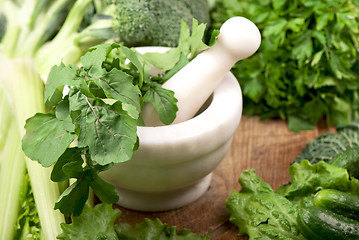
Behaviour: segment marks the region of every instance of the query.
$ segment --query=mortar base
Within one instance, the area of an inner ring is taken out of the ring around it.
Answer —
[[[207,190],[210,184],[212,176],[212,173],[189,186],[171,191],[150,193],[146,192],[141,192],[133,191],[125,189],[116,188],[119,198],[118,205],[128,209],[139,211],[150,212],[155,212],[172,210],[180,208],[193,202],[202,196]]]

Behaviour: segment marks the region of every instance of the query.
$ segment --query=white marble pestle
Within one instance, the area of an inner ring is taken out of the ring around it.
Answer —
[[[233,66],[238,61],[247,58],[256,52],[260,45],[261,40],[261,36],[259,31],[255,24],[249,20],[243,17],[233,17],[225,22],[220,29],[220,33],[217,39],[216,44],[201,53],[163,85],[164,88],[174,91],[177,101],[178,111],[175,119],[172,124],[179,123],[191,119],[197,112],[221,82],[226,74]],[[159,119],[158,115],[151,104],[146,104],[143,110],[143,118],[146,126],[158,126],[163,125]]]

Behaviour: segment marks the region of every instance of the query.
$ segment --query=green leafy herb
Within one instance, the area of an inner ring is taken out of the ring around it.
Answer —
[[[243,16],[253,21],[258,27],[262,34],[262,40],[261,45],[257,53],[248,59],[238,62],[232,70],[243,88],[244,104],[244,113],[248,115],[260,115],[262,119],[275,118],[280,118],[288,120],[290,130],[297,131],[311,129],[321,119],[325,117],[328,123],[334,125],[350,122],[359,118],[359,82],[357,77],[358,67],[358,52],[359,26],[358,22],[359,4],[355,1],[330,1],[289,1],[275,0],[261,1],[249,0],[245,1],[231,0],[225,0],[217,2],[211,13],[212,27],[217,29],[226,20],[234,16]]]
[[[207,46],[202,41],[205,29],[203,24],[199,25],[194,19],[191,35],[187,25],[183,22],[180,44],[177,48],[171,49],[172,53],[140,55],[135,49],[131,49],[120,44],[101,44],[91,48],[81,59],[81,66],[60,64],[52,67],[45,89],[45,102],[50,111],[46,113],[38,113],[26,121],[26,134],[23,138],[22,145],[25,154],[45,167],[54,166],[50,177],[56,183],[76,179],[61,195],[55,205],[55,209],[59,209],[63,214],[79,216],[89,196],[90,187],[103,203],[114,203],[118,201],[118,196],[113,185],[101,179],[98,174],[115,164],[131,160],[134,151],[139,147],[139,140],[137,136],[137,125],[142,124],[141,113],[144,101],[153,104],[163,122],[169,125],[174,119],[177,111],[176,100],[172,91],[162,88],[161,84],[166,81],[165,76],[179,70],[183,63],[187,63],[197,54]],[[150,76],[151,67],[161,58],[172,63],[174,68],[165,70],[157,76]],[[68,94],[62,95],[65,86],[69,89]],[[187,56],[186,61],[182,61],[182,56]]]
[[[81,59],[83,66],[79,67],[62,65],[53,67],[49,76],[49,84],[44,88],[48,106],[53,108],[50,112],[43,114],[38,114],[27,120],[25,128],[27,132],[23,140],[23,150],[30,158],[39,162],[46,168],[56,163],[51,178],[56,181],[63,181],[72,178],[78,179],[71,186],[64,191],[55,205],[55,209],[60,209],[62,213],[80,215],[89,195],[90,186],[101,200],[108,203],[116,202],[118,198],[113,186],[99,178],[97,174],[111,164],[130,160],[138,142],[136,131],[141,109],[141,98],[142,90],[138,84],[139,75],[133,74],[142,71],[148,63],[143,61],[137,53],[123,46],[114,44],[103,44],[93,48],[85,55]],[[68,96],[59,99],[57,90],[62,89],[65,85],[70,88]],[[117,64],[129,59],[136,61],[124,68]],[[149,75],[142,86],[151,89],[151,79]],[[166,100],[170,105],[176,102],[172,92]],[[77,136],[77,147],[69,147]]]
[[[127,239],[136,240],[141,239],[145,240],[156,239],[167,240],[165,239],[178,240],[183,240],[187,239],[196,240],[207,240],[212,239],[208,236],[203,236],[199,234],[195,234],[186,229],[182,229],[177,232],[175,227],[170,227],[166,224],[164,224],[158,219],[154,220],[146,219],[141,223],[136,225],[133,230],[130,225],[125,223],[115,224],[115,221],[120,217],[121,213],[118,209],[113,209],[111,205],[107,204],[99,204],[92,208],[86,206],[81,216],[77,217],[72,217],[72,224],[63,224],[61,225],[63,232],[56,238],[66,240],[80,240],[87,239],[85,240],[105,239],[112,240]]]
[[[287,199],[281,195],[274,192],[268,184],[263,182],[256,174],[254,170],[245,170],[240,176],[239,181],[242,187],[241,192],[233,191],[231,196],[227,199],[226,204],[227,209],[230,215],[230,221],[239,227],[239,235],[248,235],[252,239],[305,239],[301,234],[297,225],[296,219],[297,211],[297,207]]]

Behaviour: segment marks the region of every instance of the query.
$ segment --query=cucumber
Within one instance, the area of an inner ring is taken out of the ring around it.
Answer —
[[[307,239],[312,240],[359,240],[359,222],[352,219],[347,218],[338,214],[323,208],[312,206],[314,207],[302,208],[299,210],[298,219],[298,224],[300,229],[302,233]]]
[[[355,147],[347,150],[336,156],[336,157],[329,161],[330,164],[334,166],[346,169],[351,177],[359,178],[359,147]]]
[[[323,189],[316,193],[314,197],[313,202],[315,206],[320,207],[327,209],[344,216],[359,221],[359,197],[352,194],[333,189]]]

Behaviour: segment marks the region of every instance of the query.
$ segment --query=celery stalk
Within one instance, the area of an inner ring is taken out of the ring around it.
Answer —
[[[7,94],[5,93],[5,89],[0,85],[0,135],[0,157],[5,144],[10,124],[13,119],[13,115]],[[0,158],[0,167],[1,169],[2,158]]]
[[[21,137],[25,134],[24,126],[26,119],[32,116],[36,113],[45,111],[43,96],[43,83],[34,65],[33,59],[27,58],[8,59],[1,59],[0,80],[0,85],[3,85],[7,93],[11,96],[11,100],[18,131]],[[42,231],[45,239],[51,240],[56,239],[56,236],[61,233],[60,223],[65,222],[64,216],[57,210],[54,210],[54,204],[60,195],[58,185],[50,180],[51,168],[44,168],[39,164],[25,157],[26,165],[30,179],[35,201],[41,224]]]
[[[0,169],[0,184],[1,188],[0,195],[0,216],[2,216],[2,220],[0,222],[0,239],[13,239],[14,235],[15,226],[17,218],[17,213],[19,210],[19,205],[20,193],[25,171],[25,162],[23,153],[21,149],[21,140],[17,125],[15,121],[13,121],[13,117],[8,97],[5,93],[4,89],[0,87],[0,149],[1,164]]]
[[[0,178],[0,184],[1,188],[0,195],[0,216],[2,216],[2,220],[0,222],[0,239],[13,239],[15,231],[16,221],[17,220],[20,204],[20,193],[24,178],[25,170],[25,158],[21,148],[21,139],[16,122],[11,123],[6,143],[1,157],[8,160],[1,163]]]

